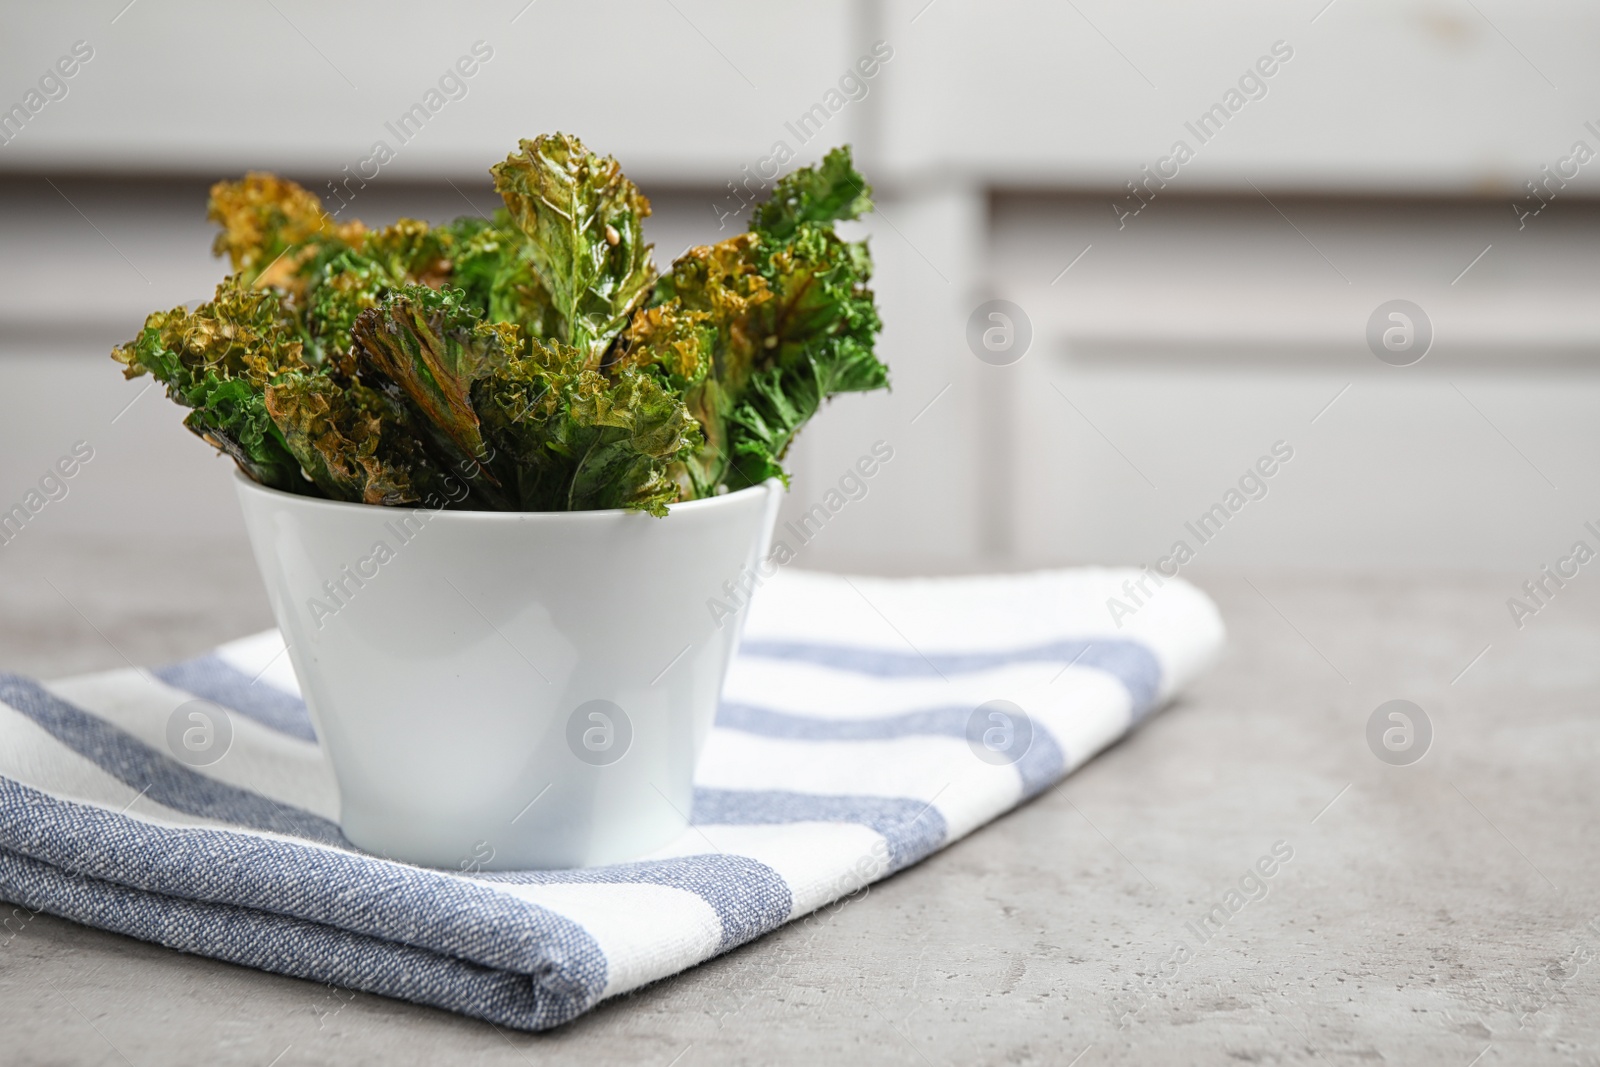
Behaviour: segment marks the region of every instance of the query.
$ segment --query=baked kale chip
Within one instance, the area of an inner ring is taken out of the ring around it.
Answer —
[[[641,228],[650,203],[611,158],[594,155],[577,139],[560,133],[527,140],[490,171],[506,205],[493,218],[463,217],[440,227],[407,218],[379,231],[330,219],[313,195],[291,182],[261,172],[213,186],[208,216],[222,227],[213,249],[234,268],[209,302],[149,315],[140,335],[112,352],[130,378],[149,373],[189,412],[184,423],[264,486],[336,500],[381,505],[524,511],[630,508],[664,516],[671,504],[787,477],[781,463],[797,432],[832,395],[886,387],[888,371],[873,353],[879,326],[866,243],[843,241],[833,227],[871,210],[870,192],[843,147],[780,180],[745,235],[685,252],[659,276]]]

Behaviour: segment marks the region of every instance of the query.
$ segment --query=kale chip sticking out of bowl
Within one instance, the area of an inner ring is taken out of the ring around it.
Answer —
[[[831,395],[886,387],[887,371],[872,350],[880,327],[865,244],[837,237],[833,224],[871,210],[869,192],[844,147],[780,180],[744,235],[687,251],[659,275],[641,231],[650,204],[612,159],[593,155],[577,139],[559,133],[525,141],[491,172],[506,206],[491,220],[469,215],[439,227],[407,218],[379,231],[336,221],[299,185],[260,172],[212,187],[209,217],[221,226],[213,251],[229,257],[233,270],[206,304],[150,314],[137,338],[113,350],[129,378],[151,373],[189,413],[184,423],[261,484],[292,492],[366,504],[522,511],[628,508],[664,515],[669,504],[787,477],[781,462],[797,431]]]

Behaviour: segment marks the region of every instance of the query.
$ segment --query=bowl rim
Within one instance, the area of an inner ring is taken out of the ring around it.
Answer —
[[[333,500],[297,494],[260,484],[235,464],[232,474],[239,492],[252,491],[266,497],[276,497],[289,504],[310,509],[323,509],[359,512],[400,514],[430,512],[434,518],[485,521],[529,522],[534,521],[602,521],[626,516],[657,517],[638,510],[621,508],[566,511],[511,511],[435,508],[425,505],[376,505]],[[712,497],[668,504],[668,518],[681,512],[697,512],[731,505],[734,501],[785,489],[780,479],[774,477],[756,485]]]

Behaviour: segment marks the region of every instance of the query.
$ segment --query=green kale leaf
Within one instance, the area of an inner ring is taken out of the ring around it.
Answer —
[[[362,363],[376,369],[406,397],[443,450],[480,465],[488,456],[470,397],[472,385],[512,359],[522,346],[519,328],[513,324],[485,322],[466,301],[464,291],[409,284],[383,296],[378,305],[359,314],[351,333]],[[496,484],[493,475],[474,469]]]
[[[559,342],[532,342],[528,356],[509,361],[474,389],[487,434],[497,454],[513,466],[521,510],[578,510],[625,507],[664,516],[668,505],[680,498],[679,486],[670,478],[670,468],[690,455],[702,441],[699,426],[680,398],[655,375],[634,366],[620,367],[610,376],[587,368],[587,354]]]
[[[606,348],[624,327],[633,311],[647,299],[656,275],[642,232],[642,220],[650,214],[649,202],[623,174],[616,160],[591,154],[578,139],[558,133],[522,141],[519,150],[491,170],[512,219],[528,238],[527,252],[558,316],[558,339],[585,353],[589,365],[597,366]]]
[[[213,253],[229,256],[235,274],[245,284],[298,291],[302,286],[298,278],[303,264],[325,246],[344,246],[359,240],[365,229],[359,222],[340,225],[325,213],[316,197],[297,184],[270,174],[253,172],[238,182],[219,182],[209,191],[208,218],[223,227],[214,242]]]
[[[193,432],[232,457],[247,474],[264,485],[300,492],[306,484],[298,463],[267,412],[263,392],[265,385],[279,375],[303,369],[302,346],[274,291],[247,288],[236,275],[219,284],[215,297],[191,311],[183,307],[149,315],[138,337],[112,351],[113,358],[124,365],[127,379],[148,373],[166,386],[168,396],[191,411],[183,423]]]
[[[855,218],[870,208],[869,189],[853,168],[848,148],[831,151],[818,167],[800,169],[778,182],[772,198],[757,210],[750,233],[711,246],[694,249],[679,258],[657,286],[655,301],[677,300],[685,307],[708,312],[716,331],[714,382],[689,402],[702,423],[710,452],[694,485],[706,478],[737,489],[775,477],[788,481],[781,462],[798,430],[835,394],[886,387],[888,371],[873,351],[881,324],[870,287],[871,261],[864,242],[845,242],[832,230],[835,220]]]
[[[760,234],[768,248],[776,248],[789,238],[804,224],[828,224],[838,220],[854,220],[872,209],[871,189],[854,169],[850,147],[842,146],[830,151],[818,166],[801,168],[786,176],[777,183],[770,198],[755,210],[751,230]]]
[[[441,480],[442,475],[420,450],[415,440],[395,431],[409,429],[409,421],[391,398],[358,382],[342,383],[323,373],[294,373],[266,386],[264,393],[266,408],[301,468],[321,492],[331,499],[382,505],[416,504],[422,501],[425,487]],[[414,468],[420,467],[426,476],[419,479]]]

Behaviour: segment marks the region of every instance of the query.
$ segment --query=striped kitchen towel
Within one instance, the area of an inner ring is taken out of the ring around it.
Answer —
[[[276,631],[233,642],[197,659],[152,671],[117,670],[48,684],[0,674],[0,900],[205,956],[444,1008],[523,1030],[555,1027],[610,997],[693,966],[918,861],[1048,787],[1119,737],[1203,669],[1223,641],[1221,618],[1207,596],[1176,578],[1157,586],[1148,572],[1081,569],[1007,576],[892,581],[781,571],[757,591],[698,777],[693,826],[676,843],[638,862],[580,870],[503,873],[419,868],[357,851],[339,833],[337,796]],[[198,697],[222,706],[231,737],[225,757],[202,767],[174,758],[175,708]]]

